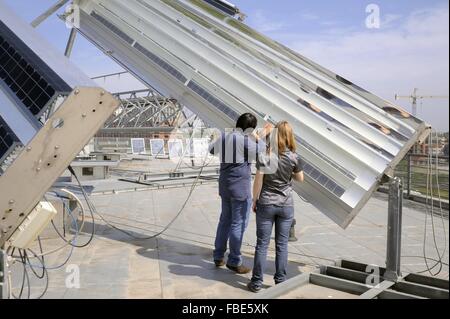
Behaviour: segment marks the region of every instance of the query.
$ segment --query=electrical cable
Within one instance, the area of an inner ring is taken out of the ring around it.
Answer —
[[[79,234],[81,231],[81,227],[80,229],[74,236],[71,240],[67,240],[58,230],[56,226],[52,220],[51,223],[55,231],[58,235],[65,243],[64,245],[49,251],[43,252],[32,257],[29,256],[29,258],[34,258],[47,256],[55,253],[63,249],[72,244],[73,248],[80,248],[81,246],[74,245],[75,240],[76,242],[76,237],[80,235]],[[68,208],[66,208],[70,211],[68,211],[68,215],[72,217],[72,213],[72,211]],[[19,258],[17,256],[13,256],[13,252],[10,256],[17,258]],[[74,223],[74,219],[72,218],[72,222]]]
[[[37,257],[39,261],[40,261],[42,266],[43,274],[42,276],[38,276],[33,269],[33,268],[29,262],[28,258],[27,257],[28,262],[27,264],[33,271],[33,272],[38,279],[42,279],[46,278],[45,283],[44,289],[43,290],[39,296],[34,299],[41,299],[46,293],[48,289],[49,285],[49,279],[48,270],[45,264],[44,257],[43,255],[41,259]],[[28,249],[31,253],[35,255],[35,253],[30,249]]]
[[[95,222],[94,211],[90,208],[90,213],[92,221],[92,227],[91,231],[90,236],[87,242],[81,245],[75,245],[73,242],[69,244],[75,248],[83,248],[88,246],[92,241],[95,236]],[[61,189],[61,191],[66,193],[73,197],[77,202],[81,210],[82,214],[82,222],[81,226],[76,228],[79,229],[80,234],[83,230],[85,223],[85,210],[83,205],[81,201],[75,194],[71,192],[66,189]],[[70,169],[73,173],[73,170],[69,165],[69,171]],[[62,237],[63,238],[64,237],[60,235],[60,237]],[[57,230],[58,234],[60,233]],[[85,192],[84,195],[86,195]]]
[[[68,262],[72,256],[73,252],[76,247],[76,245],[70,245],[71,247],[70,251],[67,257],[63,263],[57,266],[47,267],[49,266],[41,265],[42,266],[29,263],[25,261],[23,261],[25,264],[30,266],[31,267],[40,268],[44,268],[48,270],[56,270],[61,268],[65,266]],[[68,210],[68,213],[72,219],[74,227],[76,228],[76,234],[75,232],[73,243],[75,244],[77,239],[79,235],[79,230],[77,221],[70,210]],[[35,259],[41,260],[37,257],[42,257],[49,254],[44,254],[38,255],[34,253],[33,254]],[[18,258],[17,257],[13,255],[13,253],[10,255],[14,258]],[[20,249],[19,252],[20,254]]]
[[[120,232],[125,234],[130,237],[137,240],[149,240],[158,237],[166,232],[177,219],[181,216],[190,200],[200,178],[204,168],[207,160],[209,156],[208,152],[204,157],[203,165],[198,174],[191,187],[187,197],[185,201],[182,206],[178,212],[168,224],[160,231],[155,234],[150,236],[142,237],[136,236],[130,232],[118,227],[111,223],[105,218],[97,211],[85,192],[77,176],[75,174],[74,176],[78,183],[84,195],[89,207],[91,208],[96,215],[98,215],[103,222],[110,227]]]
[[[441,200],[439,181],[438,156],[436,153],[436,179],[438,186],[438,196],[441,220],[443,225],[445,246],[442,255],[438,246],[436,238],[436,233],[434,221],[434,201],[433,186],[434,188],[433,179],[433,163],[432,148],[431,148],[433,140],[432,134],[430,134],[428,138],[428,143],[429,147],[427,159],[426,203],[426,211],[424,224],[423,257],[426,267],[426,269],[417,273],[424,273],[428,272],[431,276],[436,276],[441,273],[444,264],[442,259],[445,255],[446,249],[447,251],[446,233],[443,210],[442,209],[442,198]],[[438,255],[436,262],[431,268],[427,260],[432,260],[427,255],[426,248],[427,238],[428,216],[430,212],[432,229],[433,241],[434,247]],[[439,268],[434,274],[432,270],[439,266]],[[431,206],[429,200],[431,196]],[[429,211],[429,205],[431,208]]]
[[[22,299],[22,297],[25,287],[25,281],[27,284],[27,299],[30,299],[31,295],[31,288],[30,281],[27,269],[26,268],[26,262],[23,255],[21,250],[19,248],[18,250],[23,267],[23,276],[21,288],[19,294],[19,296],[15,296],[13,292],[12,293],[13,297],[16,299]]]
[[[405,258],[411,258],[422,259],[425,257],[418,255],[403,255],[400,257]],[[437,262],[438,260],[434,258],[428,257],[427,258],[427,259],[432,261]],[[449,267],[449,264],[443,261],[442,264],[448,267]]]

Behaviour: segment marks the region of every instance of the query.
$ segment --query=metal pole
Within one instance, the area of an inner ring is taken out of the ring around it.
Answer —
[[[407,198],[409,199],[411,194],[411,190],[412,174],[412,157],[410,151],[407,155]]]
[[[396,177],[390,180],[389,187],[388,215],[387,244],[386,271],[384,276],[386,280],[397,281],[401,276],[401,242],[402,220],[403,191],[403,187],[400,178]]]
[[[76,37],[77,33],[77,29],[76,28],[72,28],[70,33],[68,41],[66,47],[65,52],[65,56],[69,58],[70,58],[72,52]]]
[[[8,272],[6,263],[7,261],[7,256],[5,251],[1,249],[0,250],[0,300],[2,299],[6,299],[8,298],[7,287],[7,282]]]
[[[38,17],[34,20],[33,20],[31,24],[33,28],[36,28],[38,26],[50,16],[57,11],[62,7],[70,1],[68,0],[60,0]]]

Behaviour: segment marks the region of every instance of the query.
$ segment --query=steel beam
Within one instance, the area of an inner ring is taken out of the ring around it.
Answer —
[[[417,274],[408,274],[408,275],[404,277],[404,281],[419,284],[433,287],[438,288],[449,290],[449,281],[433,277],[430,277]]]
[[[253,299],[274,299],[279,298],[288,293],[305,285],[309,284],[310,278],[311,273],[305,273],[294,277],[261,293],[256,295]]]
[[[42,22],[43,22],[50,16],[61,8],[70,1],[68,0],[60,0],[34,20],[32,21],[31,26],[34,28],[38,27]]]
[[[338,266],[344,268],[353,270],[361,272],[365,272],[367,271],[367,267],[368,265],[363,263],[347,260],[341,260],[338,262]],[[379,267],[380,272],[380,276],[383,276],[386,270],[385,268],[381,267]]]
[[[5,251],[0,249],[0,300],[2,299],[6,299],[8,298],[7,287],[7,279],[8,275],[7,264],[7,256]]]
[[[382,291],[381,293],[377,295],[377,299],[427,299],[425,298],[414,295],[400,292],[389,289]]]
[[[358,298],[363,299],[372,299],[376,298],[382,293],[386,290],[391,287],[395,284],[395,282],[389,281],[384,281],[380,283],[380,284],[364,293]]]
[[[389,189],[388,212],[387,242],[386,271],[384,277],[389,280],[396,281],[401,277],[401,239],[402,217],[403,193],[403,187],[400,178],[396,177],[390,180]]]
[[[445,289],[437,288],[424,285],[417,284],[403,281],[399,281],[391,288],[394,290],[405,293],[432,299],[449,299],[449,291]]]
[[[65,52],[65,56],[69,58],[70,58],[73,48],[77,34],[77,30],[76,28],[72,28],[70,33],[68,41],[66,47]]]
[[[358,283],[348,280],[337,278],[321,274],[310,274],[310,283],[316,285],[333,289],[353,294],[360,295],[366,292],[370,289],[368,285]]]
[[[334,277],[360,283],[366,283],[367,277],[371,275],[372,274],[360,271],[357,271],[338,267],[330,266],[326,266],[325,274]]]

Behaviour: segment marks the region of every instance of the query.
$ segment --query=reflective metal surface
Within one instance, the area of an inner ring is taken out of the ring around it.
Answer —
[[[80,32],[107,54],[136,76],[169,97],[173,97],[200,115],[207,124],[220,128],[233,127],[239,114],[249,111],[257,115],[260,123],[288,120],[295,129],[300,154],[306,163],[306,183],[294,186],[297,192],[342,227],[346,228],[378,186],[383,175],[389,174],[415,142],[424,138],[430,126],[400,108],[370,93],[349,81],[261,34],[204,0],[134,0],[125,2],[116,0],[80,0],[81,21]]]

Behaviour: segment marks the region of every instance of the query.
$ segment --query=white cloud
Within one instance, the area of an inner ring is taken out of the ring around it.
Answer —
[[[448,7],[439,7],[412,12],[407,16],[389,15],[384,17],[384,21],[387,25],[378,30],[333,29],[308,37],[296,38],[292,35],[285,35],[285,39],[289,39],[287,44],[306,56],[344,76],[373,92],[389,100],[393,99],[395,93],[408,94],[416,87],[421,89],[422,94],[448,95],[449,79],[449,18]],[[440,130],[448,130],[448,100],[424,100],[423,112],[418,115]],[[407,101],[398,103],[410,109]],[[396,26],[392,27],[393,22]]]
[[[394,26],[395,22],[399,21],[403,16],[398,14],[387,14],[382,17],[381,26],[381,28],[386,29],[384,28],[389,28]]]
[[[275,22],[266,17],[262,11],[261,10],[257,10],[250,16],[251,24],[254,25],[257,30],[263,33],[267,33],[274,32],[281,30],[287,27],[286,23],[282,22]]]

